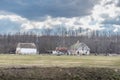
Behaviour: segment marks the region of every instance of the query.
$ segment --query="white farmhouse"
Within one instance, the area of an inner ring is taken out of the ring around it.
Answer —
[[[77,43],[73,44],[70,49],[71,53],[71,54],[78,55],[89,55],[90,53],[90,48],[84,43],[80,43],[78,40]]]
[[[35,44],[33,43],[18,43],[16,50],[16,54],[37,54],[37,48]]]

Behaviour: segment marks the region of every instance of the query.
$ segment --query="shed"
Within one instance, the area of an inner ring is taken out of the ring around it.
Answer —
[[[64,55],[68,53],[68,49],[65,47],[56,47],[56,48],[52,53],[55,55]]]
[[[78,41],[70,47],[70,54],[81,55],[89,55],[90,53],[90,49],[85,43],[81,43]]]
[[[33,43],[18,43],[17,47],[16,48],[16,54],[37,54],[37,48],[35,44]]]

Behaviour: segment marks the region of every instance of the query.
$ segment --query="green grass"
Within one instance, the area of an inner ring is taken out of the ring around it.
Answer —
[[[116,68],[120,68],[120,56],[61,56],[45,55],[5,55],[1,54],[0,57],[0,67],[8,67],[12,66],[11,67],[15,66],[15,67],[19,66],[17,67],[22,66],[34,66],[49,67],[57,67],[55,66],[60,67],[101,67]]]

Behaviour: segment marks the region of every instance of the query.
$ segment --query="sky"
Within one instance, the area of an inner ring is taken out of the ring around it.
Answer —
[[[94,30],[98,30],[103,31],[101,30],[107,31],[111,31],[116,32],[120,31],[120,0],[11,0],[0,0],[0,33],[10,33],[23,32],[35,30],[40,31],[46,29],[56,29],[56,27],[64,26],[67,30],[68,29],[76,30],[80,28],[87,29],[94,31]]]

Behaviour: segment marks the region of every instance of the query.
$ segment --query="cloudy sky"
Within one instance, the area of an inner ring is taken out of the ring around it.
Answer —
[[[71,29],[75,30],[80,28],[94,30],[113,30],[113,32],[115,32],[120,31],[120,0],[11,0],[0,0],[0,33],[4,33],[29,31],[34,30],[34,29],[39,31],[40,30],[49,28],[50,29],[56,28],[58,26],[63,26],[67,28],[67,29]]]

